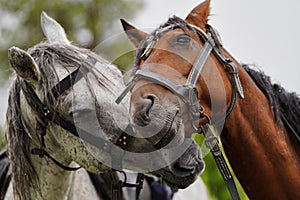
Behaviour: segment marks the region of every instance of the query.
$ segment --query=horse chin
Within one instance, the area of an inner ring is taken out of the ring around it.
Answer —
[[[170,174],[169,180],[166,176],[163,179],[164,182],[172,188],[177,189],[184,189],[191,185],[191,184],[195,182],[198,176],[194,175],[192,175],[184,177],[176,177],[176,175]]]
[[[172,187],[175,188],[183,189],[187,187],[193,183],[199,176],[203,171],[205,167],[205,164],[201,157],[202,157],[201,151],[198,146],[198,145],[193,142],[180,158],[178,159],[169,166],[153,172],[154,175],[162,177],[165,182]]]

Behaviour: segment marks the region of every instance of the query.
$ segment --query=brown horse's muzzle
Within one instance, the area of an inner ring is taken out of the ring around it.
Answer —
[[[179,106],[180,105],[177,97],[171,93],[168,95],[159,91],[164,88],[157,89],[157,85],[154,92],[154,84],[150,83],[133,91],[131,98],[130,115],[131,120],[131,124],[136,134],[140,137],[145,138],[155,145],[156,148],[160,148],[166,145],[172,141],[176,136],[176,140],[180,143],[184,140],[184,132],[179,133],[180,128],[183,124],[180,117]]]

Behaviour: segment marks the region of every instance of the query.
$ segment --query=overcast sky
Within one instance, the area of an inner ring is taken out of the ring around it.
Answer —
[[[211,0],[211,11],[210,24],[216,27],[222,37],[225,48],[239,61],[245,63],[255,63],[259,68],[272,77],[273,81],[281,84],[289,91],[294,91],[300,94],[300,81],[299,77],[300,73],[300,25],[299,21],[300,17],[300,0],[253,0],[249,1],[233,0]],[[152,29],[156,28],[162,23],[166,21],[169,16],[176,15],[183,18],[197,5],[203,1],[195,0],[144,0],[145,6],[131,23],[142,29]],[[0,88],[0,100],[1,104],[0,109],[0,124],[4,124],[4,112],[6,111],[7,91]]]

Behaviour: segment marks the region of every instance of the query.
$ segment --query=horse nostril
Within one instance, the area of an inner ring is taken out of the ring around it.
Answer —
[[[149,116],[150,111],[153,105],[155,98],[155,97],[151,95],[147,95],[146,98],[143,99],[143,104],[144,104],[142,109],[141,110],[141,116],[145,122],[150,122],[151,120]]]
[[[152,106],[152,102],[147,99],[145,100],[144,100],[142,109],[141,110],[140,115],[143,121],[144,120],[146,122],[150,122],[150,120],[149,113]]]
[[[146,97],[140,99],[139,105],[139,109],[136,112],[135,123],[141,126],[145,126],[149,124],[151,120],[149,115],[152,108],[155,100],[155,96],[151,95],[147,95]]]

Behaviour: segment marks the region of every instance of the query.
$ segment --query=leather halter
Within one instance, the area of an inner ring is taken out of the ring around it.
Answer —
[[[76,137],[84,136],[83,140],[88,143],[98,148],[109,152],[112,157],[112,170],[110,171],[112,180],[112,200],[118,200],[122,198],[122,187],[132,187],[136,188],[136,198],[138,199],[144,180],[144,174],[138,172],[136,183],[127,183],[126,174],[122,169],[122,161],[124,154],[123,150],[127,149],[128,145],[142,139],[136,138],[126,133],[132,132],[130,125],[123,131],[115,142],[111,142],[96,136],[78,127],[73,122],[62,117],[60,113],[45,105],[35,92],[32,86],[25,80],[21,79],[20,81],[21,88],[27,102],[35,114],[37,123],[36,126],[36,132],[40,137],[40,148],[32,148],[31,152],[33,155],[37,155],[41,157],[45,156],[51,159],[56,165],[65,170],[70,171],[78,170],[81,167],[70,167],[64,165],[58,161],[47,152],[44,138],[46,134],[48,123],[52,122],[64,129]],[[93,67],[97,61],[93,56],[88,56],[81,66],[74,71],[55,85],[47,94],[48,98],[52,95],[56,99],[81,79],[88,71],[84,64],[89,62]],[[123,174],[125,179],[123,181],[117,180],[113,174],[116,170]]]
[[[236,101],[237,93],[242,100],[244,97],[243,89],[238,74],[237,68],[232,60],[224,56],[220,49],[223,46],[218,32],[208,24],[206,25],[207,33],[194,25],[188,24],[200,37],[201,40],[205,42],[200,53],[196,59],[190,72],[187,80],[184,85],[179,85],[171,80],[156,73],[145,71],[142,69],[138,69],[128,84],[126,88],[116,100],[116,103],[120,103],[127,93],[132,90],[136,83],[140,80],[146,80],[160,85],[166,88],[175,94],[188,106],[193,117],[196,120],[204,117],[208,119],[208,124],[197,127],[194,125],[196,132],[200,134],[202,133],[206,136],[205,144],[211,151],[221,174],[228,188],[233,200],[239,200],[240,198],[232,176],[218,143],[218,139],[215,133],[216,131],[211,124],[218,124],[229,116],[233,109]],[[215,122],[211,122],[209,116],[203,112],[204,110],[198,98],[198,94],[196,86],[196,83],[199,78],[203,68],[211,52],[215,55],[218,60],[222,65],[229,76],[232,87],[232,91],[231,102],[226,112],[224,117]],[[145,59],[148,57],[158,39],[152,36],[151,36],[144,42],[148,43],[141,55],[142,55],[140,59]],[[179,27],[173,24],[158,30],[155,34],[157,35],[161,35],[166,32]]]

